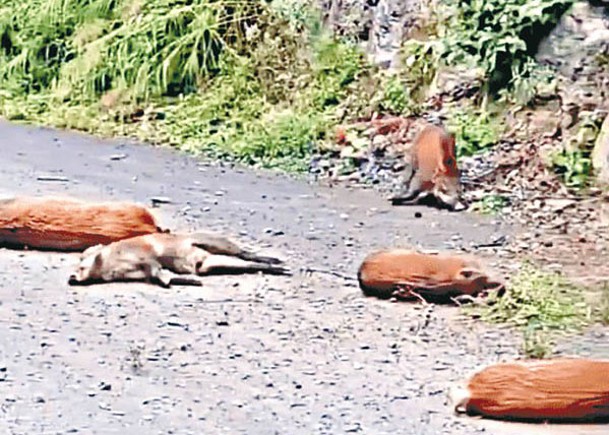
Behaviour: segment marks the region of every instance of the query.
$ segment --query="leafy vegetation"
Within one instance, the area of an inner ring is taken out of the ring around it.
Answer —
[[[555,172],[561,176],[568,187],[580,188],[584,187],[588,184],[590,175],[592,171],[592,165],[589,151],[581,150],[577,149],[573,150],[562,149],[552,154],[552,164]]]
[[[595,310],[585,299],[583,289],[570,283],[558,273],[543,272],[528,262],[521,266],[520,272],[510,281],[509,290],[503,296],[491,295],[484,304],[465,308],[467,312],[479,316],[487,322],[509,324],[521,330],[523,334],[523,352],[529,356],[543,357],[551,354],[553,341],[557,333],[577,332],[594,321],[602,320],[602,311]]]
[[[505,196],[501,195],[486,195],[481,199],[477,205],[477,208],[482,214],[493,215],[498,213],[505,207],[509,204],[509,198]]]
[[[457,146],[457,157],[468,156],[487,149],[495,145],[499,137],[498,124],[486,111],[471,109],[466,109],[456,110],[452,112],[448,124],[455,135]]]
[[[405,112],[411,100],[410,96],[409,96],[404,83],[396,76],[391,76],[387,81],[387,85],[385,86],[382,101],[380,105],[381,108],[388,113],[401,114]]]
[[[554,352],[554,344],[553,339],[550,334],[538,325],[533,323],[524,328],[523,333],[523,339],[520,352],[530,358],[541,359],[552,356]]]
[[[492,94],[496,94],[507,86],[517,85],[520,80],[530,77],[535,68],[533,56],[544,34],[556,24],[564,12],[573,4],[573,0],[514,0],[496,1],[474,0],[448,0],[443,11],[450,24],[446,26],[446,33],[439,50],[439,55],[449,63],[467,63],[483,68],[487,80],[484,85],[485,90]]]
[[[419,41],[415,39],[411,39],[404,43],[401,50],[401,57],[403,61],[404,69],[399,73],[406,88],[411,101],[416,103],[420,103],[426,99],[426,91],[432,84],[438,72],[439,65],[435,57],[435,43],[428,41]],[[432,27],[438,23],[428,24],[428,31]]]
[[[555,172],[560,175],[567,186],[577,188],[582,188],[589,185],[590,177],[593,168],[591,156],[597,137],[600,132],[604,117],[596,113],[589,113],[579,124],[577,130],[567,145],[567,146],[551,155],[552,164]]]
[[[510,282],[510,290],[504,295],[500,297],[491,297],[482,318],[491,322],[510,323],[519,327],[524,327],[534,323],[541,325],[545,328],[557,330],[568,330],[585,326],[591,318],[590,307],[586,305],[581,289],[569,283],[557,273],[548,273],[544,272],[525,262],[519,272]]]
[[[175,95],[193,90],[198,81],[217,68],[221,52],[235,56],[240,47],[235,41],[242,41],[237,36],[247,31],[248,17],[259,14],[254,2],[187,2],[176,0],[147,1],[83,0],[35,0],[24,2],[9,0],[2,9],[2,40],[4,63],[1,76],[9,85],[11,92],[35,93],[51,88],[58,97],[68,98],[72,101],[86,101],[107,90],[128,86],[135,99],[158,95]]]
[[[305,167],[305,160],[324,139],[329,128],[340,116],[360,113],[364,101],[392,102],[396,111],[405,111],[406,103],[398,88],[378,89],[368,83],[372,70],[353,43],[335,40],[321,28],[316,15],[301,2],[284,0],[274,2],[235,0],[30,0],[23,2],[9,0],[0,8],[0,89],[1,114],[12,119],[24,119],[107,134],[128,134],[155,142],[169,143],[193,151],[240,159],[249,163],[299,170]],[[135,123],[133,113],[142,112],[154,115],[155,123],[141,115]]]

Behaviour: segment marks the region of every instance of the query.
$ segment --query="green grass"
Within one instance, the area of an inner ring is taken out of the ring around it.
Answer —
[[[554,348],[555,344],[554,337],[551,333],[535,324],[532,324],[523,329],[522,335],[521,353],[529,358],[538,359],[542,359],[550,357],[554,354]]]
[[[600,290],[600,295],[598,299],[599,301],[595,311],[596,315],[600,322],[604,325],[609,325],[609,284],[604,284]]]
[[[457,157],[470,156],[481,151],[487,150],[496,144],[499,138],[499,133],[502,127],[497,119],[493,118],[489,113],[480,109],[469,107],[456,109],[451,112],[448,127],[455,133],[457,148]]]
[[[334,39],[320,27],[318,15],[301,1],[191,0],[8,0],[0,9],[0,114],[7,118],[83,130],[104,135],[128,135],[156,143],[170,144],[192,152],[239,160],[249,164],[300,171],[306,169],[309,156],[327,142],[331,127],[343,118],[371,112],[386,100],[395,100],[400,88],[389,87],[387,92],[373,79],[374,71],[354,43]],[[163,115],[153,121],[132,123],[123,119],[136,109],[150,109]],[[120,92],[121,98],[113,106],[104,108],[100,102],[108,92]]]
[[[509,198],[505,196],[497,194],[491,194],[484,196],[481,200],[477,202],[476,207],[481,214],[490,215],[494,215],[498,214],[501,210],[509,204]]]
[[[507,324],[515,327],[523,333],[523,353],[528,356],[541,358],[552,354],[552,347],[558,335],[575,333],[594,322],[601,320],[600,312],[592,307],[585,299],[585,289],[571,283],[557,273],[545,272],[528,263],[524,263],[515,277],[510,281],[507,292],[501,296],[491,295],[483,304],[465,308],[465,312],[490,323]]]
[[[556,150],[549,156],[555,173],[560,176],[566,186],[576,189],[584,189],[591,185],[593,170],[591,154],[601,130],[604,118],[593,113],[584,116],[577,128],[576,132],[563,149]]]

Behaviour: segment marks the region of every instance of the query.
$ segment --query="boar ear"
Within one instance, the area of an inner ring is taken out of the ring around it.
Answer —
[[[103,260],[101,251],[100,252],[96,254],[93,265],[95,269],[98,269],[102,267]]]
[[[83,251],[81,256],[84,257],[85,257],[99,251],[103,248],[104,245],[100,244],[97,244],[89,247]]]
[[[448,399],[452,406],[455,413],[460,414],[467,413],[467,405],[470,398],[470,394],[466,386],[461,382],[450,387],[448,391]]]
[[[466,279],[469,279],[476,275],[477,275],[481,272],[473,268],[469,268],[465,267],[466,268],[462,268],[459,272],[459,276]]]

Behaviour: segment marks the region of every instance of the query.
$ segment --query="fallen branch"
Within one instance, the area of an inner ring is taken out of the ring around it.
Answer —
[[[339,273],[334,271],[315,268],[306,267],[306,268],[301,269],[305,274],[308,273],[320,273],[332,275],[349,281],[357,281],[357,278],[352,276]]]

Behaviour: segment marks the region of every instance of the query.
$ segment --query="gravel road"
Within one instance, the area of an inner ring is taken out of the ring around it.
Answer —
[[[0,432],[15,434],[97,433],[102,434],[443,434],[607,434],[607,426],[543,426],[499,423],[453,416],[445,401],[447,386],[478,367],[517,355],[519,338],[509,331],[459,321],[457,309],[380,301],[363,297],[352,278],[364,256],[373,250],[391,246],[422,246],[431,250],[488,242],[508,231],[498,223],[463,213],[457,214],[420,207],[393,208],[375,192],[316,186],[284,175],[208,164],[174,151],[0,122],[0,194],[63,194],[90,199],[135,200],[149,205],[152,197],[168,197],[172,202],[154,209],[163,225],[179,232],[206,228],[222,231],[246,245],[286,259],[296,272],[292,277],[250,275],[207,277],[203,288],[176,287],[168,290],[144,284],[113,284],[71,288],[66,279],[78,255],[0,250]],[[609,357],[607,344],[599,353]]]

